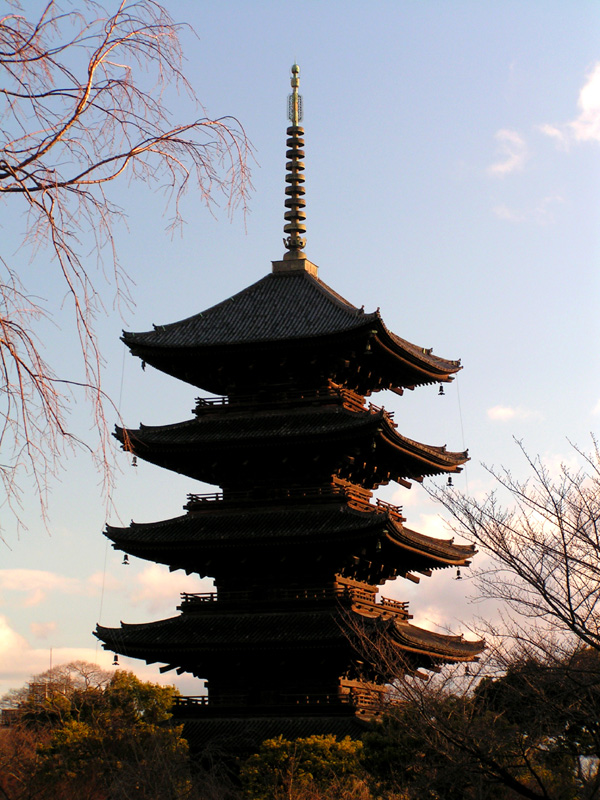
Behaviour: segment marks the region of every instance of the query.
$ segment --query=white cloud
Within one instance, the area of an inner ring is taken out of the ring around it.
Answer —
[[[34,622],[30,623],[30,629],[32,633],[36,638],[41,639],[46,639],[57,630],[57,623],[53,621],[43,623],[38,623]]]
[[[448,524],[438,512],[434,514],[421,514],[417,531],[432,538],[443,539],[452,539],[456,536],[450,529]],[[411,527],[409,523],[406,524]]]
[[[498,421],[520,420],[524,419],[539,418],[539,412],[533,411],[519,406],[515,407],[497,405],[488,409],[487,411],[487,415],[491,420]]]
[[[490,166],[487,171],[491,175],[500,177],[518,171],[522,170],[527,158],[527,146],[525,141],[520,134],[515,131],[507,129],[501,129],[494,135],[498,143],[497,151],[499,160]]]
[[[23,602],[24,606],[33,606],[41,604],[50,592],[65,594],[78,594],[83,592],[83,584],[79,579],[71,578],[47,571],[22,569],[6,569],[0,571],[0,591],[27,593]]]
[[[110,652],[103,650],[99,643],[96,647],[52,647],[32,647],[28,640],[13,629],[7,617],[0,615],[0,697],[10,689],[21,687],[34,675],[44,672],[50,667],[50,658],[54,665],[64,664],[78,660],[99,664],[103,669],[110,670],[113,656]],[[120,657],[120,668],[132,671],[143,680],[164,684],[180,683],[180,679],[175,679],[172,673],[161,675],[157,665],[146,665],[139,660]],[[191,693],[199,693],[202,684],[193,678],[193,683],[188,680],[185,689]]]
[[[133,604],[145,603],[150,611],[159,611],[166,603],[172,612],[173,602],[181,592],[206,592],[214,590],[214,585],[212,579],[198,579],[198,575],[186,575],[181,572],[169,572],[167,568],[157,564],[151,564],[134,577],[138,587],[131,597]]]
[[[500,219],[518,223],[526,221],[527,217],[526,213],[522,211],[510,208],[503,204],[496,206],[492,209],[494,215]]]
[[[538,126],[538,130],[550,138],[554,138],[558,146],[564,149],[566,149],[568,145],[568,141],[565,130],[555,125],[546,123]]]
[[[102,590],[114,592],[123,588],[123,583],[109,573],[103,574],[102,572],[94,573],[87,578],[74,578],[43,570],[17,569],[0,569],[0,592],[20,593],[25,595],[21,602],[22,607],[31,607],[36,606],[47,600],[48,594],[93,596],[98,595]]]
[[[573,450],[562,453],[545,453],[540,456],[541,461],[547,469],[552,478],[560,480],[565,469],[575,474],[583,467],[585,466],[582,462],[582,458]]]
[[[597,62],[588,77],[587,81],[580,92],[578,102],[580,113],[578,117],[568,124],[576,141],[595,141],[600,143],[600,62]]]
[[[600,62],[597,62],[586,77],[586,81],[579,93],[578,103],[579,113],[575,119],[561,125],[546,123],[539,126],[539,130],[544,134],[554,139],[559,146],[565,149],[573,142],[595,142],[600,143]]]
[[[50,662],[50,651],[49,647],[39,648],[32,648],[27,639],[14,630],[6,617],[0,615],[0,695],[11,688],[17,688],[28,680],[32,676],[48,669]],[[65,663],[75,660],[95,661],[95,651],[91,648],[53,648],[52,659],[54,664]]]
[[[546,225],[554,222],[554,205],[564,202],[563,198],[558,195],[551,195],[543,197],[535,207],[530,209],[518,209],[510,208],[504,204],[496,206],[492,209],[494,215],[500,219],[510,222],[519,223],[533,221],[539,225]]]
[[[600,400],[598,400],[591,413],[594,415],[600,415]]]
[[[123,582],[117,579],[112,575],[108,573],[97,572],[89,576],[87,580],[88,586],[95,590],[102,590],[109,591],[107,590],[115,591],[122,588]]]
[[[4,666],[7,659],[7,655],[18,651],[27,648],[27,640],[11,628],[6,617],[0,615],[0,669]]]

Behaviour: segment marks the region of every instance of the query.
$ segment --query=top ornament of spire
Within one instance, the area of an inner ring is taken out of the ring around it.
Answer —
[[[307,259],[303,250],[306,244],[306,239],[302,237],[306,230],[304,223],[306,216],[304,212],[305,202],[304,198],[305,190],[304,164],[302,160],[304,156],[304,129],[298,125],[302,118],[302,99],[298,92],[300,68],[295,63],[291,69],[291,82],[292,92],[288,98],[288,118],[292,124],[287,129],[288,138],[286,142],[288,149],[286,153],[288,160],[286,164],[286,198],[285,203],[286,211],[284,215],[286,222],[284,229],[285,236],[284,243],[287,251],[284,255],[284,260],[290,260]]]
[[[288,95],[288,118],[292,123],[296,128],[303,117],[302,100],[302,96],[298,92],[300,80],[299,76],[300,72],[300,68],[295,62],[291,69],[292,76],[291,79],[292,94]]]

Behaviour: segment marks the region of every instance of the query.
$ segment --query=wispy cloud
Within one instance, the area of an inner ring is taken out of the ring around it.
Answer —
[[[89,576],[87,580],[88,586],[96,590],[108,590],[115,591],[122,587],[122,582],[117,579],[112,575],[108,573],[96,572]]]
[[[580,113],[576,119],[569,124],[577,141],[595,141],[600,143],[600,62],[597,62],[580,92],[578,102]]]
[[[135,576],[137,587],[131,598],[134,604],[145,604],[150,611],[158,611],[166,602],[171,609],[174,601],[180,592],[200,592],[213,590],[214,586],[212,579],[199,579],[194,575],[186,575],[181,572],[169,572],[167,568],[156,564],[152,564],[145,568],[142,572]]]
[[[524,408],[520,406],[514,407],[497,405],[488,409],[487,411],[487,415],[491,420],[504,422],[507,421],[539,418],[540,416],[539,412]]]
[[[563,198],[558,195],[550,195],[541,199],[539,203],[533,209],[519,209],[511,208],[504,204],[497,205],[492,210],[495,216],[500,219],[515,223],[521,223],[533,221],[539,225],[545,225],[550,224],[555,221],[554,208],[556,205],[564,202]]]
[[[563,149],[568,149],[568,142],[566,132],[563,128],[547,123],[545,123],[538,126],[538,130],[545,135],[554,139],[557,146]]]
[[[574,119],[562,124],[554,124],[546,123],[539,126],[539,130],[544,134],[554,139],[558,146],[567,149],[571,143],[584,142],[595,142],[600,143],[600,62],[597,62],[587,76],[584,84],[579,93],[578,102],[579,115]]]
[[[25,593],[24,606],[36,606],[44,601],[49,593],[76,594],[83,592],[82,581],[57,574],[50,571],[21,569],[0,570],[0,591]]]
[[[528,212],[517,209],[511,208],[504,204],[496,205],[492,210],[494,215],[499,219],[515,223],[525,222],[528,218]]]
[[[497,150],[498,156],[498,160],[487,168],[488,173],[493,176],[501,177],[514,172],[522,170],[527,159],[528,153],[527,145],[524,139],[518,132],[508,129],[501,129],[495,134],[495,138],[498,144]]]
[[[41,623],[32,622],[30,625],[30,629],[34,637],[41,639],[47,639],[57,631],[57,623],[53,621]]]
[[[99,647],[52,647],[51,655],[48,644],[42,647],[33,647],[27,639],[15,631],[8,617],[0,615],[0,696],[10,689],[20,687],[32,676],[48,670],[51,656],[53,665],[63,664],[78,660],[97,663],[104,669],[110,669],[112,654]],[[164,684],[173,683],[173,676],[161,676],[156,665],[146,666],[138,660],[120,657],[120,668],[134,671],[142,679]],[[190,693],[197,690],[197,685]]]

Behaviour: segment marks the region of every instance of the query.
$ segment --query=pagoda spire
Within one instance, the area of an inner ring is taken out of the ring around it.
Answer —
[[[306,216],[303,210],[305,206],[304,193],[304,164],[302,160],[304,156],[304,129],[299,124],[302,119],[302,98],[298,91],[300,68],[295,62],[291,69],[291,82],[292,92],[288,97],[288,118],[292,124],[287,129],[288,138],[286,142],[288,149],[286,153],[287,161],[285,213],[284,242],[287,252],[283,255],[284,260],[299,259],[307,259],[303,250],[307,242],[303,236],[307,230],[304,221]]]

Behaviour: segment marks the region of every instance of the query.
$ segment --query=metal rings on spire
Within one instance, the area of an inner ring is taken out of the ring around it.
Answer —
[[[292,124],[287,130],[287,150],[285,202],[286,211],[284,215],[286,222],[284,226],[284,244],[288,252],[284,255],[284,259],[301,259],[306,257],[303,251],[307,241],[304,237],[306,230],[304,222],[306,215],[304,211],[305,206],[304,169],[304,130],[299,124],[302,118],[302,99],[298,92],[300,67],[295,63],[291,69],[292,75],[291,79],[292,93],[288,98],[288,116]]]

